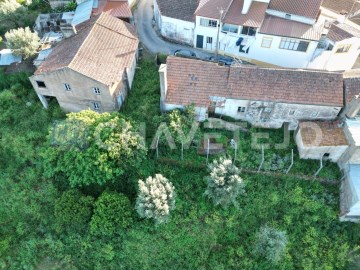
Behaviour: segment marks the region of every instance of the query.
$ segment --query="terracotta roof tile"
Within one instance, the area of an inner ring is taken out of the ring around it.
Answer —
[[[339,123],[335,121],[336,122],[326,121],[306,121],[300,122],[299,127],[302,140],[305,147],[320,146],[344,146],[349,145],[342,127],[339,127]],[[321,130],[322,135],[321,140],[317,142],[317,136],[320,136],[316,133],[316,129],[314,129],[314,125]]]
[[[195,18],[194,13],[198,5],[199,0],[156,0],[161,14],[164,16],[181,20],[189,21],[191,22],[195,21]]]
[[[200,0],[199,4],[195,12],[196,15],[210,18],[219,19],[220,15],[219,10],[223,9],[225,13],[228,9],[233,0]]]
[[[360,9],[360,3],[355,3],[358,1],[356,0],[323,0],[322,4],[320,5],[323,7],[333,11],[337,13],[346,14],[350,12],[350,10],[354,11]]]
[[[238,25],[242,25],[259,28],[265,16],[265,12],[267,8],[268,4],[267,3],[257,2],[253,2],[247,14],[241,14],[241,12],[244,2],[244,0],[234,0],[231,5],[223,20],[225,23]]]
[[[107,1],[106,5],[104,7],[103,12],[107,12],[108,11],[110,15],[111,15],[118,18],[130,18],[132,17],[132,13],[130,9],[129,5],[127,1]]]
[[[66,67],[67,67],[84,75],[107,85],[110,85],[121,80],[125,68],[129,67],[136,52],[138,45],[138,40],[136,36],[134,27],[127,23],[103,12],[100,16],[93,17],[91,20],[81,25],[79,33],[74,36],[64,40],[57,45],[49,56],[34,74],[49,72]]]
[[[322,1],[323,0],[271,0],[268,8],[271,9],[281,11],[287,13],[306,17],[316,19],[319,13],[320,5]]]
[[[261,33],[289,37],[305,39],[310,40],[314,40],[318,41],[321,37],[321,30],[313,26],[306,24],[294,21],[289,20],[282,18],[269,15],[266,15],[261,27],[259,31]]]
[[[247,66],[234,67],[228,67],[220,66],[215,63],[197,60],[174,57],[168,57],[167,62],[167,73],[168,89],[166,103],[171,104],[187,105],[193,103],[199,106],[208,106],[210,100],[210,96],[219,96],[227,98],[264,101],[272,101],[288,103],[339,106],[343,106],[343,88],[342,75],[338,73],[323,72],[306,70],[280,69],[251,67]]]
[[[349,70],[351,71],[346,71],[343,76],[344,78],[345,94],[345,98],[346,104],[350,103],[353,98],[355,97],[359,98],[360,96],[360,70]]]

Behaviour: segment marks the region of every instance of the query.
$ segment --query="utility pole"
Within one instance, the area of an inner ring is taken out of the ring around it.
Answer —
[[[220,29],[223,17],[224,10],[225,9],[221,8],[219,10],[219,22],[217,32],[216,46],[216,50],[215,52],[216,56],[218,55],[219,47],[219,41]]]

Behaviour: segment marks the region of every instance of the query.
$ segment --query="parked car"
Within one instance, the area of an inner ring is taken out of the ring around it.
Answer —
[[[184,49],[177,49],[179,50],[174,50],[170,52],[170,55],[173,55],[181,57],[190,58],[198,58],[197,54],[194,52],[190,50]]]
[[[217,62],[222,64],[228,66],[232,65],[235,61],[235,59],[234,58],[220,55],[216,55],[218,56],[212,56],[207,59],[210,61]],[[241,64],[241,60],[237,60],[238,63],[240,61]]]

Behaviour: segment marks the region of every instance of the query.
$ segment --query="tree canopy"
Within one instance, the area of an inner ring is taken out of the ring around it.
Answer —
[[[124,174],[126,170],[132,170],[138,167],[146,154],[146,150],[141,137],[131,123],[123,119],[116,113],[104,113],[100,114],[90,110],[85,110],[78,113],[69,113],[66,120],[55,124],[50,131],[49,135],[52,146],[44,153],[45,165],[45,172],[48,177],[53,177],[58,174],[64,174],[68,179],[71,186],[86,186],[92,184],[97,184],[101,185],[118,180],[120,176]]]
[[[7,47],[10,48],[15,55],[21,56],[25,59],[32,57],[37,51],[39,46],[39,38],[37,34],[38,33],[31,32],[30,27],[13,29],[4,34],[7,41]]]

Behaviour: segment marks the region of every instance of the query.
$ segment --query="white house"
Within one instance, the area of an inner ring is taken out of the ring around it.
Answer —
[[[360,27],[352,22],[349,26],[347,21],[336,25],[329,30],[330,25],[336,21],[336,16],[328,17],[322,16],[320,6],[322,0],[298,0],[296,6],[292,0],[200,0],[191,20],[195,25],[183,26],[184,21],[178,16],[176,21],[163,23],[164,19],[163,13],[158,10],[172,9],[173,5],[166,5],[166,0],[155,0],[154,7],[154,16],[162,35],[178,41],[189,43],[191,32],[184,29],[193,29],[193,46],[204,50],[215,51],[238,58],[241,58],[254,63],[267,64],[284,67],[332,70],[344,70],[351,69],[355,62],[359,53],[358,49],[360,40],[358,33]],[[172,12],[177,14],[189,1],[177,1],[176,7]],[[344,35],[334,38],[334,32],[338,32],[336,28],[340,28],[351,35]],[[188,10],[189,17],[193,8]],[[351,48],[346,47],[349,43]]]
[[[285,123],[290,123],[289,128],[293,130],[297,127],[299,120],[332,120],[337,117],[343,105],[343,87],[342,74],[338,73],[274,68],[262,68],[251,66],[221,66],[216,63],[197,60],[174,57],[168,56],[166,65],[160,66],[161,110],[168,111],[177,108],[181,109],[187,105],[194,104],[200,121],[204,120],[211,114],[225,115],[233,118],[250,122],[252,125],[271,128],[279,128]]]
[[[162,36],[177,41],[191,45],[193,45],[194,39],[195,18],[194,13],[197,7],[198,1],[196,0],[185,0],[181,1],[175,0],[154,0],[154,16],[157,26],[160,31]]]

